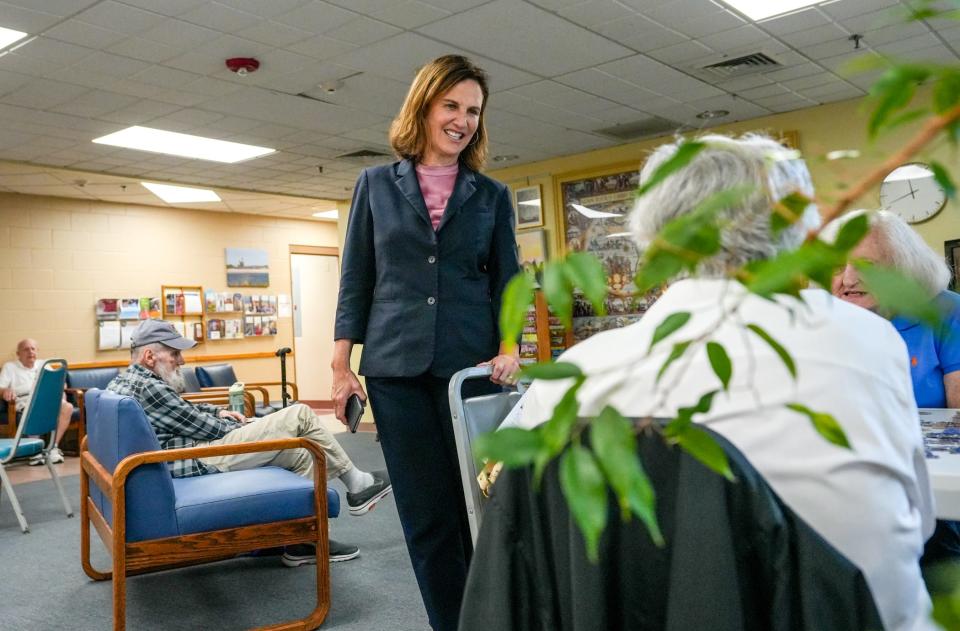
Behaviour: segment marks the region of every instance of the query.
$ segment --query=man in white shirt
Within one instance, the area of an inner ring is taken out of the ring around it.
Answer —
[[[36,340],[25,338],[18,343],[16,352],[17,360],[6,362],[0,370],[0,395],[4,401],[14,404],[21,417],[26,413],[43,361],[38,359],[38,346]],[[55,441],[56,446],[68,428],[74,407],[64,399],[61,404]],[[51,463],[63,463],[63,454],[55,445],[50,451]],[[29,461],[29,465],[40,465],[44,463],[44,454],[38,454]]]
[[[674,344],[705,335],[724,346],[735,367],[728,393],[717,394],[709,414],[694,418],[732,441],[788,505],[864,573],[885,626],[889,631],[935,628],[929,617],[930,601],[917,564],[934,524],[933,500],[926,469],[923,446],[903,342],[888,321],[835,299],[823,290],[803,291],[803,303],[787,297],[775,303],[747,293],[741,284],[724,278],[726,270],[799,246],[807,230],[819,222],[814,205],[809,206],[802,220],[773,239],[769,227],[770,203],[796,190],[812,199],[813,191],[806,166],[769,138],[750,136],[740,139],[712,136],[703,139],[711,145],[637,202],[632,223],[642,246],[668,221],[690,212],[704,199],[721,190],[747,185],[756,191],[728,213],[721,252],[701,265],[695,277],[674,282],[637,324],[596,335],[562,354],[560,361],[576,363],[588,377],[577,396],[582,416],[595,416],[608,403],[627,416],[673,417],[679,408],[692,406],[707,391],[721,388],[702,345],[670,366],[657,384],[657,374]],[[532,428],[548,419],[570,382],[538,381],[528,390],[519,426]],[[834,446],[817,433],[808,418],[784,406],[793,401],[833,415],[844,429],[853,449]],[[654,331],[672,312],[691,312],[691,320],[648,352]],[[744,326],[755,322],[788,350],[796,364],[796,381],[771,347]],[[655,151],[642,170],[641,183],[678,149],[670,144]]]

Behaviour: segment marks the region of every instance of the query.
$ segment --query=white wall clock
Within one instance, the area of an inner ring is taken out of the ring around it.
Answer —
[[[929,219],[938,213],[946,203],[947,194],[934,177],[932,169],[926,164],[917,162],[904,164],[890,172],[880,185],[880,202],[882,207],[895,213],[909,223],[918,223]]]

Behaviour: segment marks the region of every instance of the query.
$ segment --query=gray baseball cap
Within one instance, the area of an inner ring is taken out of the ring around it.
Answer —
[[[171,348],[179,350],[187,350],[197,345],[196,341],[185,338],[177,332],[172,323],[157,319],[150,319],[142,321],[131,337],[131,349],[153,343],[161,343]]]

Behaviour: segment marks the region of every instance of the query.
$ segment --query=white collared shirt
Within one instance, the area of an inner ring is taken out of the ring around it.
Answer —
[[[559,360],[575,363],[590,377],[578,393],[581,415],[595,415],[608,403],[627,416],[673,416],[678,408],[695,404],[702,393],[721,387],[701,345],[684,371],[685,357],[673,363],[655,388],[655,377],[674,343],[691,339],[718,325],[723,313],[741,300],[737,318],[743,325],[756,322],[791,353],[799,373],[795,382],[780,359],[766,343],[728,318],[710,338],[724,346],[735,366],[729,393],[716,395],[710,414],[697,420],[732,441],[789,507],[864,572],[885,626],[889,631],[936,628],[929,619],[930,601],[917,564],[934,526],[934,511],[904,343],[890,323],[868,311],[833,298],[822,290],[804,291],[804,303],[787,298],[776,304],[748,294],[739,284],[723,280],[682,280],[672,285],[637,324],[598,334],[565,352]],[[533,427],[545,421],[571,382],[538,382],[529,389],[518,426]],[[806,417],[783,406],[792,401],[833,415],[842,426],[854,450],[837,448],[819,435]],[[691,320],[647,355],[654,329],[672,312],[691,311]]]

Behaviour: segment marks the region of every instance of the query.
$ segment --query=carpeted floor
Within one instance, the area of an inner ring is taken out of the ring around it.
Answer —
[[[112,629],[111,583],[91,581],[81,570],[79,558],[79,476],[63,478],[77,517],[66,519],[51,481],[38,481],[15,486],[31,529],[29,534],[21,534],[8,500],[0,501],[0,627],[6,631],[34,631],[39,629],[82,630]],[[275,623],[306,614],[314,606],[314,567],[287,568],[275,557],[241,559],[130,578],[128,582],[127,628],[133,631],[158,629],[197,630],[234,630]],[[332,609],[323,628],[347,631],[421,631],[429,627],[411,568],[392,496],[379,503],[375,510],[362,517],[351,517],[346,510],[344,487],[338,482],[331,482],[340,492],[344,507],[340,517],[331,521],[331,537],[360,546],[360,558],[331,565]],[[367,470],[383,468],[382,455],[373,434],[338,434],[341,443],[359,467]],[[105,570],[110,561],[95,533],[92,542],[95,566]]]

